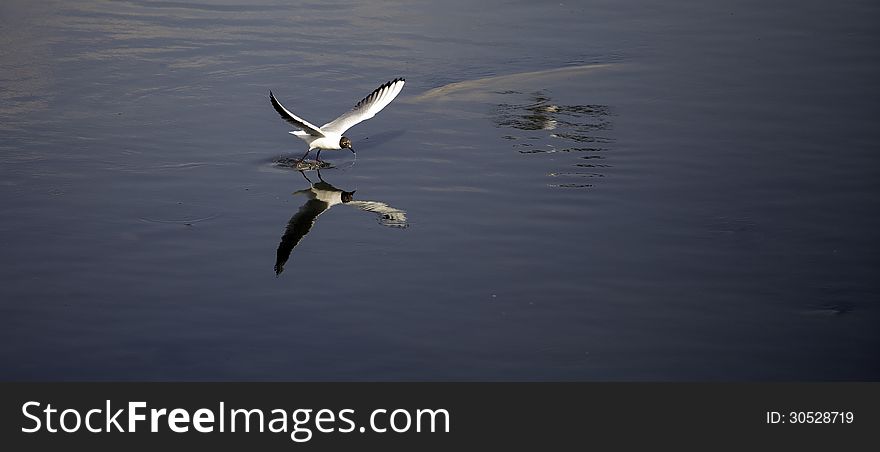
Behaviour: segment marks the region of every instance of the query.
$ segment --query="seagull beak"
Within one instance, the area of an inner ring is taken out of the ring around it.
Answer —
[[[354,154],[356,153],[354,149],[352,148],[354,147],[349,147],[349,150]]]

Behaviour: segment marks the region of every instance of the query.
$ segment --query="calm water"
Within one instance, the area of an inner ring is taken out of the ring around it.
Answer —
[[[697,1],[473,2],[442,6],[435,2],[192,3],[176,2],[6,1],[0,7],[0,378],[7,380],[813,380],[880,379],[880,127],[880,7],[877,2],[741,1],[719,6]],[[331,120],[381,83],[401,75],[408,79],[402,95],[377,117],[348,131],[359,153],[322,153],[336,168],[302,174],[282,164],[306,150],[267,102],[270,88],[288,108],[319,124]],[[354,191],[351,203],[321,205],[319,197]],[[429,91],[456,82],[445,97]]]

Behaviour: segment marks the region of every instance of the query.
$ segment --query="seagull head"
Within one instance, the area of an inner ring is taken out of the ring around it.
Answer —
[[[352,146],[352,142],[348,137],[342,136],[339,144],[341,149],[348,149],[353,153],[355,152]]]
[[[356,190],[348,192],[342,191],[341,195],[341,199],[343,203],[347,203],[353,200],[354,192],[355,194]]]

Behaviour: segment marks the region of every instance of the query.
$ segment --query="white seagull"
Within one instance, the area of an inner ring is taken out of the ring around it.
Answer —
[[[283,119],[301,129],[289,132],[305,141],[310,147],[301,160],[305,159],[311,150],[318,149],[316,159],[320,162],[320,150],[333,150],[348,149],[355,153],[351,140],[342,134],[351,127],[367,119],[371,118],[389,104],[401,91],[406,81],[402,78],[397,78],[382,85],[355,105],[352,109],[330,122],[318,127],[297,116],[281,105],[270,91],[270,100],[273,106]]]

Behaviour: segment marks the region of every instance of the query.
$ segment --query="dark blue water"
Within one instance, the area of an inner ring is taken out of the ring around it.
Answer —
[[[874,2],[625,2],[331,3],[45,2],[4,1],[0,11],[0,379],[21,380],[876,380],[880,375],[880,204],[880,107],[880,7]],[[287,107],[319,125],[336,117],[381,83],[402,75],[408,81],[400,97],[374,118],[348,131],[359,154],[323,152],[334,168],[302,173],[280,164],[306,151],[267,102],[270,88]],[[354,192],[351,203],[323,206],[309,201],[318,192]],[[441,97],[424,94],[457,81],[458,90]]]

